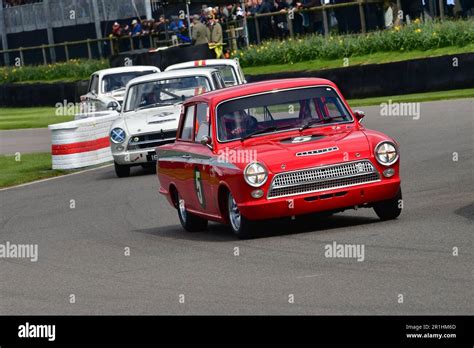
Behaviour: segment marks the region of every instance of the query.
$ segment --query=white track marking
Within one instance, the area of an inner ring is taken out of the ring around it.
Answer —
[[[296,278],[300,279],[305,278],[309,278],[321,276],[324,274],[314,274],[314,275],[299,276]]]

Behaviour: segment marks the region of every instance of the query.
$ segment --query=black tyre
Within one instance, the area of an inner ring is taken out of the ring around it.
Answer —
[[[177,208],[179,219],[183,227],[186,231],[191,232],[203,231],[207,229],[208,224],[208,220],[204,219],[193,214],[187,211],[185,207],[185,202],[177,192],[176,196]]]
[[[402,196],[401,187],[396,196],[392,199],[379,202],[373,205],[374,210],[378,217],[382,220],[390,220],[395,219],[401,214],[402,208],[401,202]]]
[[[121,165],[115,162],[114,163],[115,171],[117,176],[121,178],[124,177],[129,177],[130,175],[130,166],[128,165]]]
[[[241,215],[236,203],[231,193],[229,191],[227,199],[227,216],[231,229],[236,236],[240,239],[246,239],[251,238],[255,235],[256,223],[252,221],[247,219]]]

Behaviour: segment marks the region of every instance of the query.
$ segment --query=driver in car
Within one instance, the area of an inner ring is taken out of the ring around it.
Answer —
[[[253,116],[249,115],[243,110],[239,110],[234,112],[223,115],[221,119],[221,128],[223,131],[222,133],[226,135],[226,140],[230,140],[240,138],[257,130],[258,126],[258,120]]]

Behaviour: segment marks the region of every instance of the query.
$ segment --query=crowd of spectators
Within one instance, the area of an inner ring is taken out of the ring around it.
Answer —
[[[5,8],[17,6],[34,3],[41,2],[43,1],[41,0],[2,0],[3,7]]]
[[[233,23],[234,27],[241,27],[244,16],[248,19],[248,33],[251,42],[255,42],[258,34],[261,40],[277,37],[287,37],[289,33],[287,14],[294,9],[305,9],[320,6],[324,4],[337,4],[355,2],[351,0],[245,0],[243,7],[240,1],[235,1],[227,5],[213,6],[202,5],[201,9],[188,20],[183,10],[179,14],[168,16],[162,14],[155,20],[139,20],[135,19],[129,24],[114,23],[111,34],[115,38],[127,36],[133,38],[135,47],[147,47],[147,41],[140,38],[152,34],[163,40],[168,40],[174,37],[180,42],[195,43],[199,44],[204,43],[222,42],[229,23]],[[384,2],[368,4],[364,7],[367,30],[389,28],[403,22],[437,16],[440,12],[439,1],[421,0],[401,0],[399,9],[397,0],[385,0]],[[335,27],[339,33],[351,33],[360,32],[361,28],[359,6],[351,6],[328,11],[328,24],[330,28]],[[316,33],[323,34],[323,16],[321,11],[306,12],[295,12],[292,19],[293,32],[297,34]],[[444,15],[449,16],[466,16],[474,11],[474,0],[444,0]],[[256,26],[254,18],[256,14],[277,13],[271,16],[260,16]],[[237,33],[239,43],[243,44],[243,31]]]

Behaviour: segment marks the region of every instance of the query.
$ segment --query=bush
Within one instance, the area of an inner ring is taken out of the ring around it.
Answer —
[[[398,26],[392,29],[357,35],[334,36],[326,37],[319,35],[311,35],[294,39],[266,41],[259,45],[251,45],[247,48],[233,53],[233,58],[239,58],[240,62],[243,67],[279,64],[292,64],[298,62],[319,59],[339,59],[370,54],[376,52],[395,52],[433,49],[452,46],[463,46],[474,43],[474,20],[466,20],[435,22],[421,22],[417,20],[411,24],[402,27]]]
[[[64,80],[73,81],[88,79],[92,73],[98,70],[104,69],[109,67],[109,62],[106,60],[85,60],[71,59],[70,61],[46,65],[15,67],[4,67],[0,68],[0,83],[26,82],[33,81],[53,81]]]

